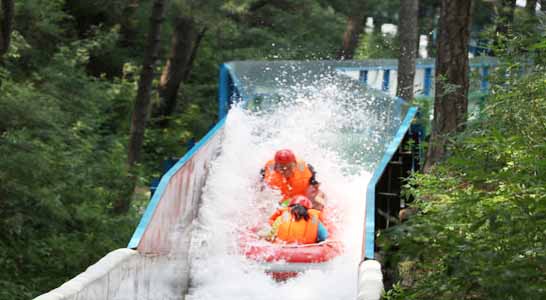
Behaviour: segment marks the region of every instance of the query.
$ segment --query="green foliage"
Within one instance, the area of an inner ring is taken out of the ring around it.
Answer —
[[[386,58],[397,59],[399,55],[399,48],[398,39],[397,35],[388,34],[374,31],[363,35],[359,42],[359,46],[356,52],[355,57],[357,59],[371,59]]]
[[[502,33],[496,32],[496,24],[486,26],[480,37],[491,41],[490,46],[494,54],[500,58],[503,65],[499,70],[508,71],[504,74],[499,74],[498,79],[502,80],[507,75],[512,75],[519,76],[519,74],[510,72],[510,69],[524,68],[530,64],[543,65],[546,63],[546,48],[542,46],[546,37],[546,17],[543,13],[536,16],[531,16],[523,9],[516,9],[513,24],[508,24],[508,33]],[[496,23],[504,22],[501,18],[497,18]]]
[[[46,90],[28,85],[4,81],[0,91],[1,119],[0,152],[2,156],[0,163],[0,196],[3,200],[0,212],[0,224],[5,229],[0,235],[0,262],[4,271],[0,276],[0,283],[18,286],[16,290],[3,290],[3,293],[14,293],[8,299],[27,299],[25,293],[43,292],[56,286],[94,262],[111,249],[124,246],[132,224],[131,217],[111,218],[107,213],[107,209],[116,194],[117,182],[124,176],[125,149],[117,141],[99,137],[96,132],[101,128],[100,120],[95,119],[98,114],[94,111],[78,110],[85,115],[74,116],[68,109],[72,109],[85,99],[87,109],[95,103],[90,90],[64,95],[72,99],[74,106],[64,104],[63,98],[57,98],[55,94],[65,90],[66,86],[57,82],[50,82]]]
[[[90,1],[68,0],[62,0],[65,5],[66,10],[73,16],[81,22],[80,28],[84,29],[99,24],[113,25],[117,24],[128,1],[126,0],[98,0]],[[142,2],[148,2],[147,0]]]
[[[73,17],[64,11],[65,0],[15,0],[15,30],[22,34],[24,38],[32,47],[27,48],[22,54],[24,59],[20,62],[27,66],[35,67],[46,62],[49,58],[50,53],[55,50],[57,44],[61,42],[66,41],[68,37],[72,36],[76,33],[71,31],[72,27]]]
[[[423,129],[425,135],[431,134],[431,122],[433,115],[433,105],[434,101],[433,97],[428,97],[424,96],[422,97],[418,97],[411,103],[419,108],[418,110],[415,122],[419,124]]]
[[[49,64],[37,70],[27,80],[13,81],[8,70],[2,70],[4,75],[0,89],[0,170],[0,226],[5,229],[0,234],[0,267],[3,271],[0,275],[1,299],[27,299],[57,286],[95,262],[102,256],[113,249],[125,246],[135,221],[135,214],[114,218],[109,213],[109,208],[117,196],[117,191],[126,176],[125,162],[126,152],[123,136],[113,129],[120,125],[114,113],[116,107],[123,106],[123,115],[127,115],[129,106],[134,96],[134,83],[124,81],[108,82],[88,76],[84,68],[89,51],[107,44],[104,40],[98,42],[82,41],[60,48]]]
[[[258,59],[304,59],[321,58],[325,59],[333,57],[341,44],[344,28],[345,18],[329,7],[325,7],[314,1],[307,0],[305,1],[286,1],[286,5],[278,5],[268,4],[253,13],[243,14],[241,21],[237,21],[237,18],[226,21],[223,28],[227,31],[229,37],[222,42],[230,46],[229,60],[244,57]]]
[[[408,193],[415,197],[419,213],[409,221],[391,230],[381,242],[385,249],[400,248],[390,258],[390,263],[397,265],[403,262],[414,262],[417,266],[410,279],[400,278],[401,282],[412,282],[402,286],[402,291],[392,292],[389,299],[543,299],[546,295],[544,275],[546,263],[545,237],[546,219],[546,140],[546,77],[543,72],[535,72],[495,89],[495,94],[489,98],[481,118],[469,124],[468,129],[456,138],[450,159],[427,175],[415,175],[408,185]]]
[[[126,152],[132,106],[136,93],[139,70],[146,38],[152,0],[140,1],[131,21],[136,30],[132,47],[126,49],[120,45],[120,22],[129,0],[100,1],[50,0],[15,0],[15,27],[11,45],[0,69],[0,175],[0,225],[5,229],[0,236],[0,299],[27,299],[56,287],[96,261],[108,251],[125,246],[136,220],[138,211],[145,201],[135,201],[130,213],[125,216],[113,216],[109,211],[127,182]],[[162,159],[184,155],[191,141],[198,141],[216,121],[218,66],[225,61],[237,59],[297,59],[333,56],[340,45],[346,17],[330,7],[313,0],[273,2],[250,10],[255,1],[196,1],[176,0],[169,8],[162,36],[162,56],[157,66],[158,73],[170,48],[174,19],[179,13],[194,17],[200,28],[207,26],[207,32],[200,46],[189,81],[184,83],[179,95],[179,105],[167,128],[159,128],[152,118],[145,137],[143,159],[138,175],[141,184],[161,173]]]
[[[132,105],[136,94],[138,75],[147,33],[152,1],[142,0],[131,21],[136,30],[132,46],[124,49],[119,42],[120,20],[129,0],[99,1],[53,0],[16,0],[14,30],[11,45],[0,70],[0,224],[3,229],[0,236],[0,299],[27,299],[57,286],[95,262],[108,251],[125,245],[138,217],[137,212],[146,201],[135,202],[130,213],[124,216],[113,216],[109,212],[127,178],[126,155]],[[387,294],[388,299],[435,298],[441,294],[447,299],[520,295],[533,299],[533,292],[538,295],[544,263],[544,246],[536,236],[543,235],[544,197],[544,76],[538,75],[520,82],[519,70],[530,60],[544,62],[544,23],[538,18],[521,24],[506,38],[507,70],[495,79],[494,97],[488,105],[478,102],[483,112],[461,139],[449,163],[431,176],[416,177],[410,186],[422,208],[422,214],[394,232],[391,243],[403,246],[398,259],[418,262],[416,277],[423,279],[414,285],[401,284]],[[360,2],[342,0],[293,0],[260,2],[255,0],[203,1],[177,0],[170,3],[162,37],[159,73],[169,51],[174,19],[180,14],[194,17],[200,28],[208,27],[196,57],[189,80],[183,83],[179,95],[179,105],[167,128],[160,128],[152,118],[145,136],[143,159],[138,175],[142,184],[160,173],[162,159],[183,156],[192,140],[198,141],[216,121],[216,98],[218,66],[225,61],[248,59],[305,59],[333,57],[341,45],[347,15],[362,7]],[[373,32],[362,36],[357,58],[397,58],[397,37]],[[382,23],[396,23],[398,1],[367,1],[367,14]],[[428,120],[431,102],[419,100],[423,123]],[[421,249],[430,244],[430,256],[422,256]],[[439,1],[423,1],[431,6]]]
[[[180,158],[188,151],[191,146],[207,133],[214,121],[217,109],[216,104],[209,101],[205,103],[193,102],[182,109],[181,113],[172,117],[168,128],[153,127],[146,131],[144,146],[144,169],[147,176],[146,180],[150,180],[154,177],[160,177],[163,171],[161,162],[165,159]],[[148,183],[145,179],[144,183]]]

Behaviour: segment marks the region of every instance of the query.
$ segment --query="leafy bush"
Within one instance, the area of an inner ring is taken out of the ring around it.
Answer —
[[[81,49],[74,48],[65,52],[61,51],[52,63],[37,71],[29,80],[15,81],[5,76],[0,87],[0,175],[0,225],[3,229],[0,236],[0,299],[27,299],[54,288],[95,262],[102,256],[113,249],[125,246],[136,219],[135,213],[119,217],[110,216],[109,208],[118,195],[117,191],[126,178],[126,152],[123,136],[113,130],[112,117],[113,107],[120,102],[130,104],[133,93],[126,93],[128,82],[107,82],[86,75],[83,67],[85,61],[73,63]],[[8,70],[3,70],[3,74],[9,74]]]
[[[542,70],[512,81],[508,84],[496,86],[484,109],[482,118],[475,120],[462,135],[458,136],[453,144],[452,156],[430,174],[414,176],[408,184],[408,192],[415,197],[419,213],[401,226],[392,228],[382,239],[381,244],[388,251],[398,248],[389,259],[393,265],[412,263],[412,270],[399,279],[402,285],[387,295],[390,299],[544,299],[546,295],[546,250],[545,244],[546,206],[546,76]]]
[[[399,46],[397,36],[389,33],[375,32],[375,31],[364,35],[360,40],[355,59],[394,59],[398,58],[399,54]]]

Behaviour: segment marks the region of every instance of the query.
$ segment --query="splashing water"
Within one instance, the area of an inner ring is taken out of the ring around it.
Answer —
[[[356,94],[349,88],[345,88],[332,78],[319,78],[311,84],[298,86],[288,82],[285,91],[275,95],[274,104],[261,105],[255,102],[252,110],[243,109],[241,105],[235,105],[228,114],[221,153],[212,163],[210,174],[202,196],[202,204],[193,234],[190,252],[191,262],[191,287],[186,299],[190,300],[225,299],[340,299],[355,299],[357,291],[357,271],[362,252],[365,208],[365,193],[372,166],[377,160],[371,154],[384,149],[381,131],[385,117],[372,112],[368,104],[375,100],[370,94]],[[264,272],[263,267],[240,254],[237,245],[237,231],[260,222],[265,224],[269,215],[274,212],[279,193],[271,190],[259,191],[259,171],[278,149],[291,148],[297,156],[314,166],[322,190],[328,195],[328,203],[338,209],[340,217],[340,239],[344,245],[344,253],[329,263],[326,269],[307,271],[285,282],[277,282]]]

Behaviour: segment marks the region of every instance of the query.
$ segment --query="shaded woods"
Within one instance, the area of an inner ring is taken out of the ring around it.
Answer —
[[[468,124],[463,107],[456,117],[457,129],[441,136],[446,142],[431,174],[415,178],[408,191],[421,203],[422,214],[410,219],[384,247],[405,249],[394,256],[410,263],[416,271],[412,284],[396,285],[389,297],[411,296],[440,299],[491,299],[499,289],[492,279],[501,271],[487,266],[515,267],[520,261],[530,277],[544,271],[544,245],[536,240],[537,228],[544,228],[544,156],[544,80],[543,72],[544,56],[543,1],[529,1],[528,7],[514,7],[510,1],[474,1],[474,7],[458,7],[465,21],[452,25],[454,10],[444,6],[453,1],[405,1],[401,10],[401,1],[293,0],[272,1],[260,0],[221,1],[151,0],[78,1],[74,0],[2,0],[0,26],[0,227],[0,299],[28,299],[61,285],[114,248],[125,247],[148,201],[147,187],[151,178],[161,176],[163,160],[183,155],[194,140],[199,140],[217,120],[217,76],[220,63],[231,60],[400,58],[406,62],[398,77],[405,78],[403,97],[414,102],[410,66],[417,55],[434,56],[457,64],[446,64],[438,74],[436,101],[449,98],[455,90],[459,101],[465,101],[466,43],[483,38],[502,61],[491,85],[496,94],[486,99],[487,105],[480,119]],[[507,293],[532,299],[544,281],[519,274],[500,276],[500,283],[514,282]],[[431,259],[420,257],[423,240],[433,240],[431,250],[445,269],[434,269]],[[447,278],[455,278],[455,284],[442,295],[433,294]],[[420,54],[418,36],[439,37],[427,43],[427,54]],[[454,41],[445,40],[452,30],[467,34]],[[403,28],[394,33],[381,28],[400,22]],[[438,221],[468,226],[451,229]],[[457,54],[446,51],[456,46]],[[512,233],[511,226],[523,226]],[[494,238],[503,241],[498,248]],[[477,235],[460,234],[472,231]]]
[[[238,59],[262,59],[277,56],[287,59],[333,56],[341,45],[345,15],[324,1],[163,1],[141,0],[91,1],[60,0],[14,1],[2,0],[0,27],[0,223],[3,229],[0,235],[0,299],[28,299],[54,288],[83,270],[111,250],[126,246],[148,200],[147,187],[151,178],[161,176],[163,159],[182,156],[192,140],[199,140],[215,122],[217,109],[216,90],[218,67],[222,62]]]

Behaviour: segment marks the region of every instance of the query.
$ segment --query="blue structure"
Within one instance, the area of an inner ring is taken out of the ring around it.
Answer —
[[[397,60],[389,59],[378,59],[372,60],[346,62],[338,67],[337,70],[374,88],[391,93],[396,91],[396,80],[390,80],[394,77],[393,72],[396,73],[398,68],[397,64]],[[435,61],[432,59],[419,59],[416,61],[415,88],[415,92],[416,96],[433,96]],[[478,69],[481,76],[480,81],[480,91],[486,93],[489,87],[488,80],[489,70],[497,64],[497,59],[490,57],[478,57],[470,60],[469,67],[472,69]]]
[[[379,126],[356,128],[360,136],[373,137],[374,146],[366,149],[369,160],[365,163],[372,176],[365,193],[361,198],[366,204],[366,212],[362,214],[364,223],[362,261],[358,268],[367,264],[375,255],[375,238],[379,228],[389,227],[389,218],[396,215],[401,206],[399,191],[400,178],[405,172],[417,169],[420,148],[404,147],[407,140],[421,141],[420,129],[410,125],[417,113],[417,108],[395,97],[389,96],[380,89],[392,91],[391,73],[396,71],[396,60],[371,60],[358,62],[321,61],[233,62],[222,65],[220,71],[218,122],[181,158],[173,166],[169,161],[169,169],[154,187],[155,191],[127,247],[113,251],[84,272],[52,292],[42,295],[39,299],[65,299],[69,300],[114,299],[128,291],[150,295],[149,291],[162,291],[167,288],[170,294],[184,296],[190,284],[190,266],[188,261],[192,235],[191,230],[199,214],[202,189],[206,186],[209,167],[222,150],[226,118],[230,106],[233,102],[242,101],[249,108],[256,104],[271,105],[282,95],[291,96],[289,87],[309,87],[316,83],[318,78],[335,78],[344,100],[363,100],[359,96],[365,95],[365,101],[357,102],[365,107],[365,113],[376,119]],[[471,66],[480,68],[482,75],[487,76],[490,67],[494,66],[495,60],[485,58],[471,62]],[[425,69],[431,75],[434,66],[431,61],[417,61],[418,78],[425,78]],[[168,264],[176,264],[176,272],[165,271]],[[482,81],[481,89],[487,88],[487,82]],[[163,280],[155,282],[158,273]],[[280,80],[275,78],[290,75]],[[175,252],[175,259],[169,261]]]
[[[364,84],[368,79],[368,75],[371,69],[361,69],[358,74],[359,78],[355,81],[348,81],[342,85],[354,90],[355,94],[362,93],[369,94],[365,97],[375,100],[370,104],[370,111],[386,117],[382,128],[377,128],[366,133],[379,136],[381,146],[373,153],[369,154],[373,165],[372,178],[368,184],[366,195],[361,195],[366,203],[366,207],[363,258],[373,259],[375,250],[375,235],[378,229],[376,225],[376,195],[385,192],[382,187],[378,187],[387,167],[406,136],[418,108],[410,106],[400,98],[391,97],[386,94],[371,89]],[[284,86],[274,79],[281,77],[284,70],[288,69],[298,74],[315,74],[339,76],[338,70],[359,69],[358,62],[332,62],[328,61],[316,62],[304,62],[283,61],[279,62],[234,62],[223,64],[221,70],[227,70],[228,77],[221,77],[219,97],[219,114],[222,119],[226,113],[224,108],[234,101],[242,101],[247,105],[252,105],[258,98],[269,96],[256,91],[266,90],[270,93],[280,90],[285,93]],[[388,90],[391,69],[384,68],[383,73],[383,89]],[[311,82],[305,83],[308,78],[295,75],[296,79],[290,78],[284,80],[293,80],[306,86],[314,84]],[[251,80],[243,81],[238,78],[251,78]],[[380,67],[372,71],[382,70]],[[225,95],[233,95],[226,99]],[[409,164],[415,166],[414,161]]]
[[[360,70],[360,74],[359,78],[360,82],[365,83],[363,84],[367,84],[368,78],[368,70]]]
[[[428,67],[426,69],[425,67],[424,87],[423,93],[425,96],[429,96],[431,95],[432,83],[432,68]]]
[[[389,69],[385,69],[383,72],[383,79],[382,90],[384,91],[388,91],[389,89],[390,75],[390,71]]]
[[[401,99],[386,96],[383,92],[374,96],[375,102],[370,107],[371,111],[380,112],[388,110],[387,114],[396,118],[388,121],[386,127],[390,128],[384,132],[374,132],[382,137],[385,147],[377,156],[366,194],[365,248],[363,258],[374,259],[375,243],[375,235],[378,229],[389,226],[388,218],[382,217],[385,213],[397,217],[401,204],[400,200],[399,189],[393,190],[392,186],[399,186],[399,177],[392,175],[392,172],[404,173],[418,168],[417,164],[422,160],[423,152],[420,147],[416,147],[414,153],[407,154],[410,159],[405,162],[403,157],[402,142],[411,138],[417,146],[422,139],[423,132],[414,127],[410,130],[412,121],[417,113],[417,108],[410,106]],[[242,101],[247,104],[252,103],[258,97],[269,95],[256,92],[260,90],[274,91],[284,87],[271,79],[283,76],[280,70],[288,69],[294,72],[308,72],[345,74],[364,86],[370,91],[370,76],[374,76],[375,80],[381,77],[380,90],[385,91],[392,90],[391,72],[397,72],[397,62],[393,60],[370,60],[368,61],[341,61],[298,62],[290,61],[268,62],[233,62],[222,65],[221,72],[227,72],[228,76],[221,76],[219,97],[220,117],[224,117],[226,113],[225,109],[234,101]],[[422,76],[421,82],[423,86],[422,93],[427,96],[432,95],[434,63],[430,60],[417,60],[417,70],[422,70],[415,76]],[[470,67],[480,69],[482,74],[481,85],[482,91],[487,89],[487,76],[489,68],[497,63],[489,57],[471,60]],[[403,169],[392,170],[391,165],[408,165]],[[249,81],[240,81],[241,77],[253,79]],[[299,84],[304,83],[305,78],[301,78]],[[355,92],[360,89],[355,86]]]
[[[489,73],[489,66],[484,66],[482,69],[481,77],[482,77],[480,88],[481,88],[481,92],[485,93],[488,91],[489,87],[489,79],[488,81]]]

